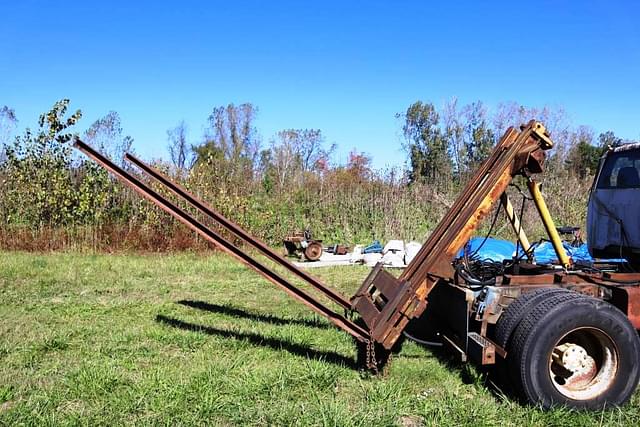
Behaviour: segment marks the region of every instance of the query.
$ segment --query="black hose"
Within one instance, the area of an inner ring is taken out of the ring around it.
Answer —
[[[403,330],[403,334],[409,339],[420,344],[428,346],[437,347],[442,347],[443,343],[439,342],[429,341],[419,339],[411,335],[407,332]]]
[[[480,287],[489,286],[495,284],[495,276],[491,278],[483,280],[477,278],[473,276],[466,270],[462,264],[458,264],[455,268],[457,273],[470,285],[473,285],[473,287]]]

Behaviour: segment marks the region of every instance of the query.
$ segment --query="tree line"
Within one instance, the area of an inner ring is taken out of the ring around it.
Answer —
[[[460,106],[455,98],[438,109],[432,102],[417,101],[397,115],[407,157],[406,166],[382,170],[372,169],[370,156],[354,149],[344,165],[333,161],[336,145],[328,144],[320,129],[282,129],[264,143],[255,124],[259,109],[249,103],[214,107],[208,116],[205,134],[193,139],[183,121],[167,131],[168,159],[153,159],[153,163],[196,194],[264,240],[276,246],[286,234],[307,227],[325,241],[350,243],[392,238],[422,240],[444,214],[475,169],[489,153],[505,129],[535,118],[546,123],[556,144],[548,159],[544,187],[549,205],[560,223],[580,225],[584,223],[587,192],[599,158],[607,146],[624,142],[611,131],[597,135],[587,126],[572,127],[562,108],[527,108],[514,103],[500,105],[492,112],[480,101]],[[50,111],[41,115],[36,126],[14,136],[19,119],[8,105],[0,109],[0,248],[18,249],[92,248],[98,250],[142,249],[157,250],[207,247],[201,240],[109,176],[104,170],[70,148],[71,132],[83,116],[80,110],[71,113],[67,99],[55,103]],[[118,112],[108,112],[79,136],[123,167],[123,154],[132,149],[134,140],[124,132]],[[526,211],[524,217],[535,224],[533,212]],[[503,223],[496,231],[507,232]]]

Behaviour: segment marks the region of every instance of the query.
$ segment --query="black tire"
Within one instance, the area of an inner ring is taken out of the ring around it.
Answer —
[[[542,301],[555,295],[564,294],[579,295],[564,288],[551,287],[538,289],[522,294],[509,305],[502,314],[497,322],[494,334],[494,341],[507,351],[507,358],[510,359],[510,339],[513,333],[523,318],[527,317],[532,310]],[[519,396],[519,391],[512,380],[508,364],[508,360],[506,361],[499,358],[492,370],[492,374],[501,390],[504,394],[515,396]]]
[[[523,318],[513,334],[508,360],[516,386],[527,402],[547,408],[561,405],[581,409],[600,409],[625,403],[635,391],[640,375],[638,360],[640,353],[640,342],[636,331],[623,313],[607,302],[573,293],[551,296],[538,303],[527,317]]]
[[[554,294],[565,293],[572,293],[568,290],[563,288],[543,288],[522,294],[511,303],[500,317],[496,325],[494,336],[494,341],[503,348],[507,349],[510,337],[522,319],[528,316],[531,311],[538,303]]]

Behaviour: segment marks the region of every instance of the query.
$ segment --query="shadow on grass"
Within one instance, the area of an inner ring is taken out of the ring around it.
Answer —
[[[312,320],[304,319],[285,319],[271,315],[248,311],[228,305],[219,305],[201,301],[183,300],[179,300],[177,304],[205,311],[227,315],[257,321],[278,325],[295,324],[310,327],[329,329],[331,325],[316,319]]]
[[[454,374],[465,384],[483,388],[489,391],[494,399],[499,402],[509,398],[518,400],[512,391],[498,377],[498,373],[494,365],[482,366],[469,362],[463,362],[450,350],[443,347],[432,347],[422,346],[428,350],[438,362]]]
[[[359,369],[355,359],[338,354],[334,352],[314,350],[305,346],[276,338],[266,337],[260,334],[241,332],[235,332],[191,323],[161,315],[156,315],[156,321],[163,324],[176,328],[189,331],[204,333],[209,335],[238,340],[247,342],[255,346],[268,347],[279,351],[283,350],[292,354],[347,367],[355,370]]]

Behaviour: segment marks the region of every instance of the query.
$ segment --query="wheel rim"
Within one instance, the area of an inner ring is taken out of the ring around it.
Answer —
[[[618,369],[619,356],[618,351],[612,339],[600,329],[589,327],[582,327],[574,330],[563,336],[556,344],[552,350],[549,362],[549,373],[554,386],[562,395],[575,400],[588,400],[596,398],[606,391],[614,382]]]
[[[314,261],[319,259],[322,254],[322,246],[318,243],[314,242],[309,245],[305,250],[305,256],[310,260]]]

